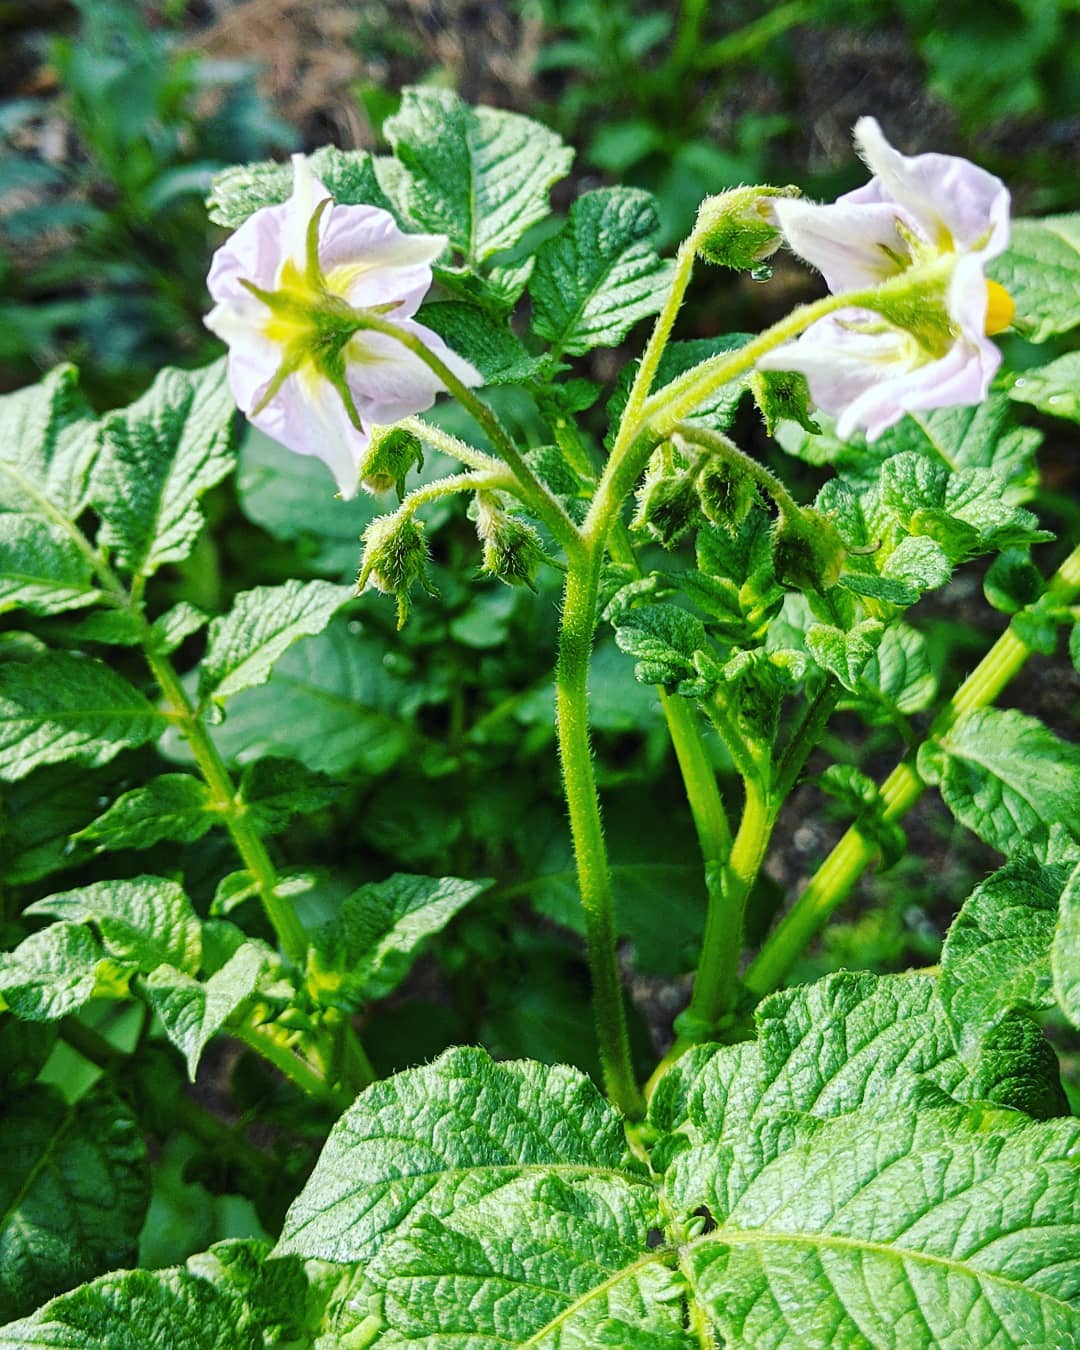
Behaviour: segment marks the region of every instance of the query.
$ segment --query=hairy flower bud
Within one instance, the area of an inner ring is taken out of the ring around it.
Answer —
[[[741,186],[705,199],[700,206],[693,237],[698,255],[707,262],[739,270],[754,270],[777,251],[783,238],[775,219],[771,199],[799,197],[799,189],[795,187]]]
[[[803,508],[797,518],[781,516],[774,528],[774,564],[777,577],[784,585],[804,591],[826,591],[835,586],[841,574],[846,556],[846,549],[836,528],[828,516],[812,508]]]
[[[428,556],[423,523],[408,512],[398,512],[378,517],[369,524],[364,533],[363,540],[365,546],[356,592],[361,593],[369,583],[382,593],[395,596],[397,603],[399,629],[403,626],[410,608],[409,591],[416,581],[429,593],[435,594],[425,573]]]
[[[806,377],[799,371],[754,371],[748,383],[764,422],[767,433],[772,436],[782,420],[794,421],[810,434],[821,434],[821,426],[809,415],[810,393]]]
[[[405,479],[411,468],[423,468],[423,452],[420,440],[412,433],[396,426],[372,426],[369,432],[370,442],[359,468],[360,485],[368,492],[377,494],[396,487],[399,497],[403,495]]]
[[[709,461],[702,471],[696,485],[701,509],[710,522],[733,533],[747,516],[758,497],[757,486],[747,475],[732,464],[717,458]]]
[[[524,585],[535,591],[535,575],[545,556],[540,536],[531,524],[504,510],[495,496],[490,493],[477,493],[477,533],[483,544],[483,572],[509,585]]]
[[[665,548],[672,548],[685,533],[699,523],[701,510],[696,484],[702,463],[700,455],[686,456],[669,444],[664,444],[652,453],[646,474],[637,493],[638,508],[632,523],[632,528],[644,531]]]

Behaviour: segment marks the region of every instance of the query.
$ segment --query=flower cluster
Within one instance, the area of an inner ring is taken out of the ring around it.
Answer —
[[[867,184],[828,205],[776,198],[772,209],[789,247],[822,273],[832,293],[865,289],[910,272],[913,285],[910,303],[886,314],[859,307],[842,310],[811,325],[798,340],[766,354],[759,363],[759,369],[803,372],[816,406],[838,417],[837,432],[843,440],[862,427],[872,441],[908,411],[980,402],[1002,358],[989,337],[1009,326],[1014,304],[1002,287],[984,276],[984,265],[1007,247],[1009,232],[1009,194],[1001,180],[963,159],[939,154],[905,157],[888,144],[875,118],[863,117],[855,126],[855,141],[873,176]]]
[[[373,206],[336,205],[303,156],[295,155],[293,193],[286,203],[257,210],[214,255],[207,283],[215,304],[205,323],[229,345],[228,373],[235,400],[254,424],[295,452],[320,458],[330,467],[343,497],[354,497],[372,427],[389,425],[430,407],[445,384],[421,358],[390,334],[362,327],[362,311],[370,311],[418,341],[466,385],[482,383],[478,371],[448,348],[441,337],[412,318],[433,283],[431,265],[447,245],[445,236],[402,233],[389,212]]]

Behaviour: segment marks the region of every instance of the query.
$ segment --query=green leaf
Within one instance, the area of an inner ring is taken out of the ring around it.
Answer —
[[[856,693],[863,673],[882,640],[886,628],[879,620],[867,619],[859,622],[849,631],[825,624],[812,624],[806,634],[806,646],[819,666],[837,679],[844,688]]]
[[[653,392],[657,393],[677,378],[712,357],[738,350],[750,340],[751,334],[734,333],[720,337],[669,343],[664,349],[653,384]],[[743,374],[719,388],[683,420],[717,431],[728,431],[733,421],[737,407],[748,387],[749,375]],[[604,445],[610,450],[628,400],[630,388],[640,363],[635,361],[624,366],[607,407],[609,426]]]
[[[94,469],[92,501],[103,522],[98,540],[112,551],[118,564],[136,576],[149,577],[163,564],[186,559],[204,523],[198,498],[227,474],[233,465],[235,406],[226,379],[224,359],[194,373],[169,368],[161,372],[147,393],[127,408],[107,416],[101,424],[101,452]]]
[[[27,938],[12,951],[0,953],[0,998],[16,1017],[29,1021],[55,1021],[83,1006],[97,991],[100,976],[107,976],[111,965],[102,946],[91,931],[80,924],[63,922],[54,924]]]
[[[445,234],[473,269],[496,252],[513,247],[528,228],[549,214],[548,189],[568,172],[573,154],[552,131],[524,116],[485,107],[472,109],[449,90],[415,86],[404,91],[400,110],[384,123],[384,130],[405,172],[384,180],[400,209],[421,229]]]
[[[1080,422],[1080,352],[1071,352],[1041,367],[1026,369],[1014,378],[1008,396],[1018,402],[1029,404],[1047,414]],[[1078,277],[1080,277],[1080,255],[1078,255]]]
[[[275,755],[299,759],[314,771],[322,771],[336,777],[356,770],[374,774],[384,772],[409,751],[417,736],[407,719],[419,696],[389,671],[384,660],[386,644],[380,637],[338,620],[322,634],[300,641],[279,660],[267,685],[241,692],[230,701],[227,720],[215,732],[215,743],[227,760]],[[167,753],[186,762],[191,758],[187,745],[178,738],[166,741]]]
[[[200,838],[222,818],[215,812],[212,795],[202,781],[188,774],[163,774],[152,780],[147,786],[133,789],[119,797],[107,810],[74,836],[76,840],[89,842],[98,852],[125,848],[144,849],[166,839],[188,844]]]
[[[99,812],[101,799],[107,800],[114,786],[115,773],[71,772],[63,765],[44,767],[15,784],[4,786],[0,816],[0,869],[8,885],[23,884],[79,864],[86,858],[86,850],[72,840],[72,836]]]
[[[1041,862],[1054,861],[1055,826],[1080,840],[1080,747],[1062,741],[1035,718],[1013,710],[987,708],[964,714],[939,742],[926,742],[919,751],[918,770],[926,782],[938,785],[943,798],[956,818],[989,844],[1007,856],[1018,853],[1029,854]]]
[[[234,230],[258,209],[286,202],[292,192],[294,175],[291,163],[262,161],[228,168],[215,175],[207,202],[210,220]],[[336,203],[350,205],[372,205],[390,210],[390,204],[378,183],[372,156],[365,150],[346,151],[326,145],[307,157],[312,171],[328,190]]]
[[[1053,935],[1050,953],[1050,961],[1054,993],[1058,1003],[1074,1027],[1080,1028],[1080,866],[1071,873],[1061,894],[1059,915]]]
[[[45,1299],[109,1268],[133,1262],[149,1195],[146,1149],[130,1110],[107,1088],[100,1087],[70,1106],[52,1087],[37,1085],[5,1101],[0,1109],[0,1136],[4,1141],[5,1161],[0,1176],[0,1320],[25,1315]],[[0,1344],[11,1343],[0,1331]]]
[[[693,658],[696,651],[707,649],[709,645],[704,626],[698,618],[675,605],[662,603],[626,612],[617,619],[616,642],[621,650],[638,659],[634,674],[638,681],[647,684],[661,684],[669,688],[696,676]]]
[[[504,322],[499,322],[473,306],[458,302],[442,302],[424,306],[418,317],[422,323],[440,335],[452,350],[470,362],[483,375],[483,385],[522,384],[538,372],[542,359],[530,355],[522,343]]]
[[[336,612],[353,597],[353,590],[322,581],[302,582],[294,579],[277,586],[260,586],[238,595],[230,612],[211,621],[207,649],[200,667],[199,698],[204,701],[211,698],[220,703],[243,690],[265,684],[278,658],[299,638],[323,632]]]
[[[881,855],[881,866],[886,869],[896,863],[906,850],[906,839],[903,829],[896,821],[885,819],[886,804],[877,783],[867,775],[850,765],[835,764],[828,767],[816,780],[821,789],[841,802],[854,817],[854,827],[866,838],[873,841]]]
[[[79,517],[89,496],[90,467],[95,451],[95,425],[77,387],[77,371],[71,366],[59,366],[34,386],[0,398],[0,510],[54,518],[48,507],[53,507],[69,520]]]
[[[271,950],[261,943],[245,942],[232,955],[221,969],[202,982],[169,965],[159,965],[146,979],[146,994],[150,1005],[160,1018],[168,1039],[185,1056],[189,1077],[194,1081],[201,1054],[207,1043],[252,996],[272,956]]]
[[[670,285],[672,264],[661,259],[654,249],[660,225],[655,198],[637,188],[602,188],[582,195],[573,204],[563,231],[540,246],[530,285],[534,332],[551,343],[556,354],[580,355],[596,346],[617,346],[640,319],[659,310]]]
[[[842,1120],[777,1123],[748,1138],[695,1148],[678,1156],[669,1185],[681,1212],[706,1212],[714,1228],[687,1245],[681,1266],[724,1344],[824,1350],[843,1347],[1025,1346],[1067,1344],[1080,1333],[1068,1253],[1076,1251],[1079,1205],[1072,1154],[1080,1140],[1078,1122],[1025,1123],[1019,1114],[943,1109],[875,1118],[862,1113]]]
[[[1038,1010],[1052,1006],[1050,948],[1070,868],[1063,866],[1043,866],[1030,857],[1012,860],[977,887],[964,902],[947,935],[941,955],[941,997],[958,1033],[992,1023],[1005,1010],[1016,1007]]]
[[[54,614],[96,603],[100,593],[94,588],[92,568],[69,536],[46,520],[30,515],[23,516],[8,512],[0,515],[0,613],[21,607],[37,614]]]
[[[308,985],[319,1001],[351,1009],[389,994],[404,980],[424,940],[442,929],[470,901],[491,886],[491,882],[417,876],[396,873],[384,881],[363,886],[343,900],[339,914],[315,935],[308,958]]]
[[[167,721],[136,689],[102,662],[69,652],[46,652],[27,661],[9,661],[0,666],[0,779],[17,780],[42,764],[67,761],[90,767],[105,764],[126,747],[140,745],[159,737]]]
[[[1080,214],[1048,216],[1040,219],[1020,219],[1012,222],[1010,245],[1005,254],[991,263],[988,269],[991,276],[1008,291],[1016,306],[1016,325],[1031,341],[1040,342],[1055,334],[1067,332],[1080,321]]]
[[[118,962],[147,973],[164,962],[194,973],[199,967],[202,951],[201,924],[183,890],[174,882],[158,877],[146,875],[126,880],[104,881],[37,900],[24,911],[29,915],[43,915],[77,923],[91,923],[97,928],[105,951]]]
[[[157,619],[151,626],[150,635],[154,649],[163,654],[169,654],[179,647],[185,639],[201,629],[209,618],[205,613],[183,600]]]
[[[859,676],[857,687],[860,711],[875,725],[896,720],[897,715],[906,716],[925,710],[933,701],[937,691],[937,678],[932,668],[926,641],[917,630],[902,622],[891,624],[885,631],[877,648],[868,659]]]
[[[955,473],[915,452],[903,452],[887,460],[881,471],[881,499],[909,534],[934,538],[954,564],[988,551],[1045,540],[1054,536],[1038,528],[1037,518],[1029,511],[1007,503],[1001,478],[987,469],[966,469]]]
[[[308,769],[302,764],[292,760],[264,757],[244,767],[239,788],[239,796],[256,828],[262,833],[271,834],[282,831],[295,814],[307,815],[325,807],[335,799],[338,789],[331,780]]]

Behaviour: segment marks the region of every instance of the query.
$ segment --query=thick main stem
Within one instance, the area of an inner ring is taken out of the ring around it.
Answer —
[[[877,846],[854,826],[845,833],[748,968],[744,981],[751,990],[761,996],[780,986],[791,967],[836,907],[846,899],[860,876],[877,856]],[[930,737],[943,737],[963,714],[991,704],[1022,668],[1032,651],[1009,627],[958,689],[931,727]],[[909,760],[897,765],[881,787],[885,820],[899,820],[921,796],[925,786]],[[1080,593],[1080,546],[1066,560],[1050,582],[1050,591],[1068,604]]]
[[[560,631],[556,686],[556,722],[564,785],[585,922],[587,950],[593,985],[593,1001],[600,1055],[607,1095],[632,1120],[644,1114],[644,1102],[633,1076],[623,994],[618,967],[613,899],[596,787],[589,732],[587,680],[596,618],[597,595],[602,549],[591,551],[586,564],[572,567],[567,577]]]

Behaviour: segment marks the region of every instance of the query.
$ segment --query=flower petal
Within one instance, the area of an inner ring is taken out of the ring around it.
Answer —
[[[295,153],[291,158],[293,169],[293,191],[287,203],[287,234],[283,241],[284,251],[279,261],[282,266],[290,260],[299,272],[304,273],[307,257],[307,234],[311,219],[319,202],[332,198],[331,193],[314,174],[305,155]],[[319,224],[320,242],[326,232],[326,211]]]
[[[396,302],[395,317],[412,317],[432,283],[431,265],[446,246],[446,237],[441,235],[407,234],[400,230],[389,212],[373,206],[335,206],[327,213],[325,229],[320,240],[320,260],[328,288],[354,306],[367,307]]]
[[[369,330],[358,333],[349,345],[346,378],[365,424],[387,425],[430,407],[445,386],[436,374],[416,355],[391,336]],[[473,366],[451,350],[439,336],[419,323],[407,319],[396,326],[417,337],[466,385],[479,386],[484,379]]]
[[[932,243],[962,251],[977,251],[985,260],[996,256],[1008,246],[1010,193],[1000,179],[963,158],[938,154],[925,154],[913,157],[903,156],[889,144],[875,118],[862,117],[854,128],[855,142],[863,158],[886,192],[916,219]]]
[[[897,227],[899,221],[909,230],[915,228],[915,222],[904,208],[890,202],[854,203],[842,198],[832,205],[817,205],[800,200],[776,199],[773,207],[778,224],[792,250],[821,272],[833,293],[876,285],[901,271],[908,260],[908,249]]]
[[[309,367],[287,377],[266,408],[250,419],[255,426],[296,453],[319,458],[331,468],[342,498],[349,499],[357,495],[360,462],[369,440],[368,436],[354,427],[349,419],[340,396],[331,384]]]

